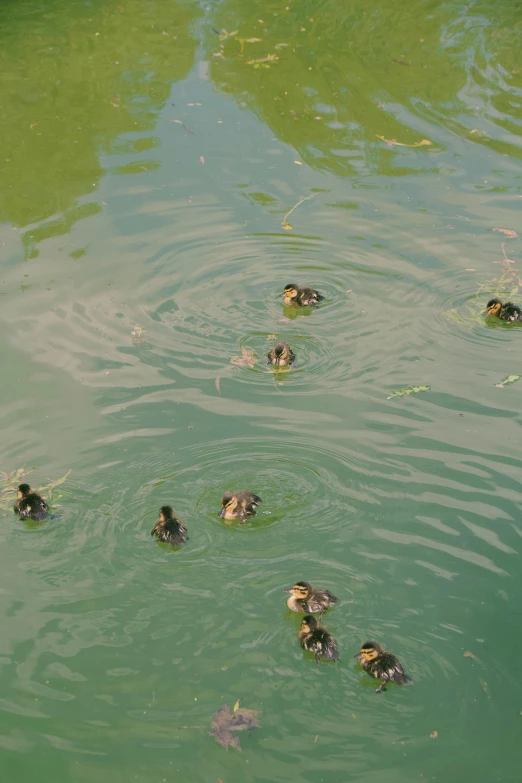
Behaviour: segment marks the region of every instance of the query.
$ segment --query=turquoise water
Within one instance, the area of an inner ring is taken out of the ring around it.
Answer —
[[[521,381],[498,387],[508,375],[522,375],[519,329],[486,322],[480,312],[493,291],[518,296],[521,222],[522,21],[518,2],[288,2],[79,2],[23,0],[0,9],[2,128],[0,166],[2,367],[2,470],[9,474],[24,465],[34,487],[72,473],[53,494],[57,518],[40,526],[23,525],[5,506],[1,529],[0,770],[7,781],[186,783],[391,783],[519,781],[522,696],[514,664],[520,646]],[[342,600],[323,620],[339,645],[341,662],[316,666],[296,641],[300,619],[286,610],[284,589],[300,578],[329,589]],[[352,658],[366,639],[374,638],[397,654],[415,684],[374,695],[375,685]],[[238,699],[259,713],[260,729],[240,735],[242,751],[224,749],[208,734],[212,714]],[[161,505],[172,504],[187,526],[191,540],[179,553],[154,543],[149,532]],[[264,499],[256,516],[244,526],[225,525],[218,515],[223,491],[246,488]],[[313,313],[285,309],[278,294],[292,281],[318,288],[327,301]],[[275,375],[262,361],[276,339],[287,340],[297,355],[296,369]],[[395,390],[424,385],[431,389],[389,399]]]

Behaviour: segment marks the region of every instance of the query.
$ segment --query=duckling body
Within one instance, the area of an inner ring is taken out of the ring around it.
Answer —
[[[339,603],[339,599],[332,594],[327,590],[319,589],[315,589],[307,582],[301,581],[295,583],[293,587],[289,590],[285,591],[291,594],[287,601],[287,605],[290,610],[295,612],[311,614],[323,613],[332,606]]]
[[[175,515],[171,506],[164,506],[160,508],[159,517],[154,526],[151,532],[151,536],[155,536],[160,541],[176,546],[181,546],[185,544],[187,540],[187,530],[183,523]]]
[[[257,506],[261,501],[260,497],[249,491],[227,492],[223,495],[222,501],[222,508],[220,512],[220,517],[229,520],[238,519],[245,520],[249,517],[255,514]]]
[[[317,620],[312,615],[308,615],[303,618],[299,635],[300,646],[305,650],[314,653],[316,663],[320,663],[319,656],[328,660],[338,660],[339,656],[336,643],[333,637],[324,627],[320,626]]]
[[[513,322],[516,321],[522,322],[522,309],[518,306],[510,302],[504,303],[499,298],[494,298],[489,301],[486,307],[487,315],[493,315],[502,320]]]
[[[286,342],[282,342],[275,345],[267,355],[268,359],[267,363],[277,367],[292,366],[295,360],[295,355]]]
[[[385,692],[387,682],[394,682],[399,685],[403,685],[411,682],[411,678],[406,675],[402,666],[397,657],[385,650],[382,646],[375,642],[371,641],[362,645],[360,652],[354,657],[359,659],[364,670],[372,677],[378,679],[381,683],[376,693]]]
[[[18,488],[17,500],[14,506],[14,511],[23,519],[31,519],[35,521],[42,521],[48,517],[48,506],[41,496],[32,490],[28,484],[21,484]]]
[[[303,307],[308,306],[315,306],[325,298],[317,291],[308,287],[300,287],[294,284],[286,285],[283,293],[284,299],[284,304],[287,305]]]

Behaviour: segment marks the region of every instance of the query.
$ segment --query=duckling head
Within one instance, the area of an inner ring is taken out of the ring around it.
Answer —
[[[160,508],[159,517],[159,522],[164,523],[174,518],[174,512],[172,507],[168,506],[164,506]]]
[[[23,483],[18,486],[17,495],[17,497],[19,500],[25,497],[32,492],[31,488],[29,484]]]
[[[288,346],[284,343],[278,343],[273,347],[272,354],[272,363],[277,366],[282,361],[287,361],[289,354]]]
[[[285,592],[291,593],[296,599],[303,600],[307,598],[312,591],[311,585],[307,582],[303,581],[300,581],[295,583],[291,589],[285,590]]]
[[[502,307],[502,301],[497,298],[492,298],[487,304],[486,309],[487,315],[496,315]]]
[[[318,627],[318,622],[314,616],[310,615],[306,615],[303,619],[301,623],[301,631],[304,633],[310,633]]]
[[[284,289],[283,295],[287,298],[292,298],[296,297],[298,291],[298,287],[294,284],[287,284]]]
[[[371,661],[372,660],[382,653],[384,648],[376,642],[372,641],[368,641],[362,645],[359,653],[353,657],[359,659],[363,662]]]
[[[222,498],[222,508],[220,512],[220,517],[224,518],[226,514],[233,514],[236,512],[239,502],[237,498],[234,494],[230,492],[226,492]]]

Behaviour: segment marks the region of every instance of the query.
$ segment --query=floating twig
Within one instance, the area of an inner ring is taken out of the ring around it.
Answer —
[[[282,220],[282,225],[283,229],[287,230],[291,230],[292,228],[291,224],[288,223],[287,219],[290,214],[299,206],[306,201],[316,196],[321,191],[317,191],[305,197],[296,203],[284,216]]]
[[[378,138],[386,142],[388,145],[393,146],[409,147],[412,148],[424,146],[431,146],[432,142],[426,139],[424,139],[419,142],[412,144],[408,144],[399,142],[394,139],[387,139],[383,136],[376,134]]]

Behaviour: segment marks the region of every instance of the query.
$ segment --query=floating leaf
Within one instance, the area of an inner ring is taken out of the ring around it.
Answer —
[[[499,383],[495,384],[496,387],[500,388],[504,388],[505,385],[509,384],[514,383],[519,380],[521,376],[519,375],[509,375],[509,376]]]
[[[292,225],[286,221],[282,223],[282,228],[285,230],[292,230]]]
[[[493,228],[493,231],[501,233],[510,238],[517,238],[518,234],[513,230],[504,228]]]
[[[473,658],[477,657],[470,651],[466,651],[463,653],[463,657],[468,657]]]
[[[400,390],[393,391],[391,395],[386,398],[391,399],[395,397],[408,395],[413,393],[417,393],[430,390],[431,387],[427,385],[420,386],[410,386]]]
[[[233,365],[240,366],[247,366],[251,368],[255,367],[256,359],[255,355],[252,350],[244,346],[241,348],[242,354],[241,356],[235,356],[230,359],[230,361]]]
[[[240,697],[236,702],[233,708],[233,712],[236,713],[241,703],[242,699]]]
[[[147,331],[138,325],[134,325],[134,328],[131,333],[133,337],[133,342],[140,343],[138,342],[143,342],[147,339],[143,336]]]
[[[227,749],[230,746],[240,750],[240,745],[239,738],[232,733],[237,731],[258,728],[260,724],[257,722],[258,712],[253,710],[242,708],[235,709],[231,715],[229,705],[225,705],[212,716],[212,730],[209,732],[210,736],[214,736],[217,742]]]
[[[438,736],[438,732],[435,730],[430,733],[430,738],[437,738]]]

